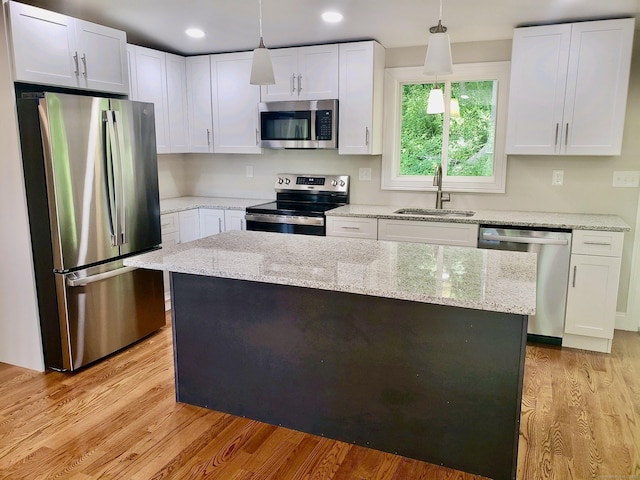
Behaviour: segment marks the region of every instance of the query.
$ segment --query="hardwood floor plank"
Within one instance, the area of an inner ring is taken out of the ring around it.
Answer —
[[[419,480],[477,480],[481,477],[341,442],[175,402],[171,329],[170,325],[128,349],[75,373],[37,372],[0,364],[0,479],[14,480],[54,478],[83,480],[108,479],[148,480],[155,479],[294,480]],[[528,345],[526,355],[517,479],[592,480],[640,476],[640,333],[616,331],[611,355],[539,345]]]

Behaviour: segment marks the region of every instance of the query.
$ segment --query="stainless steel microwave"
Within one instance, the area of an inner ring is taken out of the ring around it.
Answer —
[[[299,101],[265,102],[259,104],[261,145],[265,148],[318,149],[336,149],[338,145],[338,100],[316,100],[312,101]]]

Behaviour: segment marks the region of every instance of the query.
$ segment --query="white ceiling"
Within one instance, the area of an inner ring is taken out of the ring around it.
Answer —
[[[186,55],[248,50],[256,48],[258,40],[258,0],[21,0],[24,2],[87,20],[121,29],[127,32],[129,42]],[[263,26],[265,42],[268,48],[369,39],[375,39],[387,48],[427,45],[429,26],[437,24],[439,9],[439,0],[263,0]],[[640,16],[640,0],[443,0],[443,24],[447,26],[453,43],[462,42],[507,39],[512,38],[512,29],[517,26],[614,17]],[[338,10],[344,15],[344,21],[336,25],[324,24],[319,15],[326,10]],[[207,33],[204,39],[197,40],[187,38],[183,30],[196,25]]]

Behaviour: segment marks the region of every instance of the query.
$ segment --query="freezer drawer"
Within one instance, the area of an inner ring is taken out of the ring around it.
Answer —
[[[106,356],[140,339],[162,327],[165,323],[162,272],[126,267],[122,267],[122,260],[76,272],[56,275],[56,283],[62,342],[62,364],[59,368],[63,370],[73,370]]]

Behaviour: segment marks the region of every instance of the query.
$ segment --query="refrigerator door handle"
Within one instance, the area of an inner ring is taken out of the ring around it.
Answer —
[[[113,117],[111,109],[103,111],[103,122],[105,126],[104,145],[104,159],[106,175],[105,175],[107,198],[108,220],[112,246],[118,246],[117,223],[117,207],[115,193],[115,185],[116,179],[115,177],[113,155],[114,157],[114,144],[113,139],[115,136],[115,129],[113,123]]]
[[[126,215],[127,207],[126,189],[124,185],[124,176],[123,172],[124,168],[123,160],[125,151],[125,145],[124,141],[125,137],[124,128],[120,111],[113,110],[116,138],[116,157],[117,187],[115,192],[120,201],[116,201],[118,220],[118,229],[119,245],[127,244],[127,222]]]
[[[79,278],[76,277],[72,278],[73,273],[66,277],[66,284],[71,287],[79,287],[84,286],[128,273],[137,269],[139,267],[123,267],[118,269],[117,269],[106,272]]]

